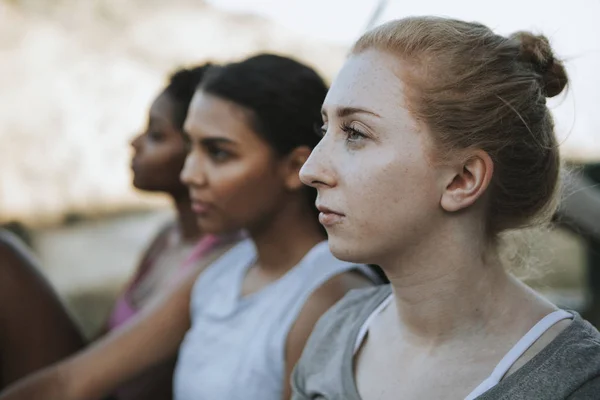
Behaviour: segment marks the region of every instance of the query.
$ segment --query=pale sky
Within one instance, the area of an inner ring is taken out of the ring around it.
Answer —
[[[571,79],[571,87],[567,94],[549,102],[557,122],[557,132],[560,138],[566,139],[565,146],[584,157],[600,159],[600,24],[598,20],[600,13],[600,0],[576,0],[569,2],[562,0],[506,0],[491,2],[468,0],[420,0],[412,2],[397,0],[390,0],[379,22],[412,15],[437,15],[481,22],[489,26],[499,33],[506,34],[519,30],[530,30],[543,33],[549,37],[558,56],[566,60],[567,69]],[[227,10],[249,12],[269,18],[290,30],[311,38],[349,46],[363,31],[379,1],[373,0],[209,0],[213,5]]]

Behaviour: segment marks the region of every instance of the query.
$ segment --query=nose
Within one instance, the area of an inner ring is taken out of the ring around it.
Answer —
[[[189,187],[197,187],[202,186],[206,184],[206,177],[204,173],[204,169],[202,167],[200,157],[196,153],[192,151],[187,156],[182,170],[180,174],[180,179],[183,184]]]
[[[139,150],[140,146],[141,146],[142,138],[143,134],[138,134],[131,140],[130,144],[136,151]]]
[[[331,167],[330,162],[331,158],[327,156],[327,142],[325,136],[313,150],[299,172],[300,180],[306,185],[316,188],[331,187],[335,186],[335,175]]]

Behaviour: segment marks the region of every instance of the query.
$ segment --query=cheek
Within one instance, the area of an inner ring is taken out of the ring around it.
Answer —
[[[144,151],[144,159],[149,163],[156,165],[157,168],[164,167],[170,167],[176,165],[183,165],[186,155],[185,150],[183,146],[175,146],[171,144],[163,143],[157,143],[146,147]]]
[[[262,208],[268,204],[274,196],[274,178],[272,172],[267,170],[258,165],[252,167],[244,165],[237,165],[212,174],[211,175],[211,185],[215,197],[215,201],[219,202],[221,208],[226,212],[232,215],[244,215],[254,213],[256,209]]]
[[[374,225],[389,224],[398,219],[409,218],[435,205],[435,195],[431,171],[426,161],[410,154],[402,154],[382,151],[368,156],[368,160],[362,163],[355,163],[355,168],[347,169],[348,183],[352,188],[352,192],[349,198],[351,209],[358,210],[357,217],[363,227]]]
[[[160,153],[165,160],[169,160],[172,163],[183,163],[187,155],[186,147],[183,143],[179,141],[175,143],[170,143],[164,146],[164,148],[160,149]]]
[[[348,222],[330,232],[330,246],[336,256],[347,261],[369,263],[383,263],[385,255],[393,253],[427,232],[431,224],[430,219],[435,217],[436,208],[439,204],[436,199],[435,188],[431,180],[431,172],[426,162],[403,162],[380,155],[369,157],[369,163],[346,171],[345,196]]]

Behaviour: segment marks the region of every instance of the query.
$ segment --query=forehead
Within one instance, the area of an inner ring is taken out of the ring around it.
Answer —
[[[401,63],[398,58],[390,54],[377,50],[367,50],[358,54],[354,54],[349,57],[332,84],[324,103],[324,108],[329,114],[329,108],[346,107],[365,108],[382,115],[392,112],[396,112],[404,103],[402,85],[400,78]]]
[[[206,93],[202,91],[198,91],[194,96],[190,104],[187,117],[185,121],[184,128],[187,134],[196,138],[215,137],[224,138],[233,141],[255,141],[260,140],[259,136],[253,129],[251,125],[251,112],[243,107],[234,103]]]
[[[149,112],[151,117],[156,118],[171,119],[174,109],[175,105],[173,99],[167,92],[163,92],[157,96],[151,105]]]

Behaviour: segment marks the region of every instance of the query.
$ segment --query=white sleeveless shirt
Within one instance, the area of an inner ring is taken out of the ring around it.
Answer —
[[[315,289],[337,274],[351,270],[359,270],[377,283],[378,279],[368,266],[347,263],[336,259],[329,250],[327,242],[320,243],[310,250],[300,262],[282,277],[258,292],[241,298],[242,284],[247,271],[255,263],[256,253],[252,240],[246,240],[237,245],[205,270],[198,278],[193,289],[191,303],[192,328],[188,332],[180,348],[178,361],[174,377],[174,400],[246,400],[250,399],[277,400],[282,399],[285,370],[285,347],[288,333],[306,301]]]

